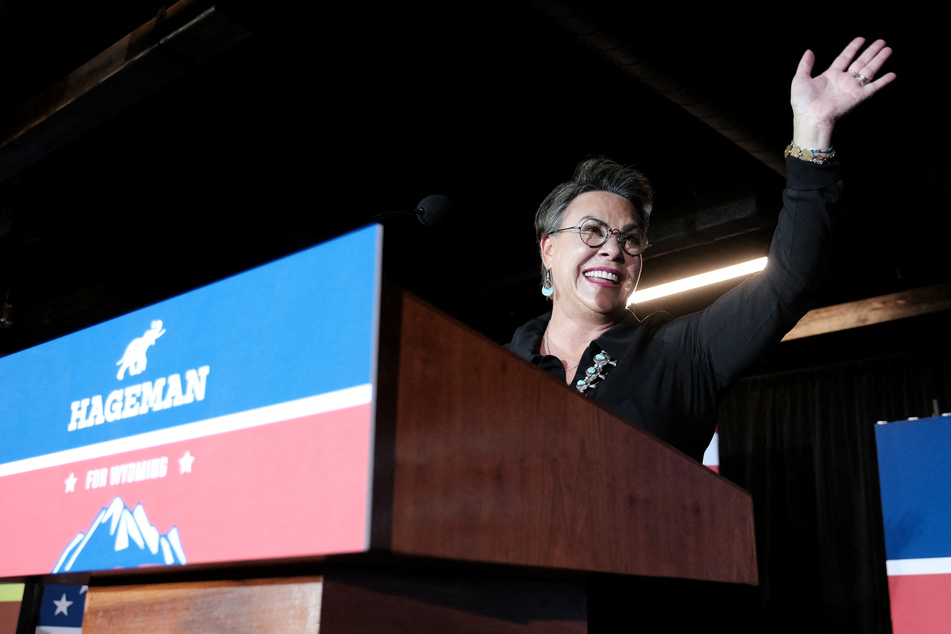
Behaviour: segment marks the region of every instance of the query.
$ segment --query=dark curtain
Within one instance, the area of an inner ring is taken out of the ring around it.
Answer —
[[[941,312],[933,316],[785,343],[730,392],[721,407],[719,421],[721,474],[748,490],[754,501],[760,581],[759,587],[608,575],[589,575],[589,615],[592,632],[659,632],[682,631],[771,633],[890,634],[891,630],[874,429],[876,422],[931,416],[936,402],[942,413],[951,410],[951,315]]]
[[[845,346],[851,359],[843,359],[830,365],[772,371],[743,380],[729,395],[720,411],[721,473],[752,493],[754,501],[761,584],[754,601],[745,606],[760,631],[891,633],[874,429],[875,422],[931,416],[935,407],[951,410],[951,351],[947,335],[928,326],[943,326],[949,318],[945,313],[919,323],[924,329],[899,342],[900,351],[875,350],[875,331],[863,333],[865,344]],[[793,365],[803,366],[803,359],[826,360],[837,355],[836,341],[819,339],[803,344]]]

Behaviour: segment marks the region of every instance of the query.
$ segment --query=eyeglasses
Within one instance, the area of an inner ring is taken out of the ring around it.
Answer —
[[[646,233],[640,229],[636,228],[624,233],[617,229],[611,229],[605,223],[595,219],[589,219],[579,226],[562,228],[550,232],[549,236],[565,231],[578,230],[581,240],[591,248],[597,248],[605,244],[612,235],[618,234],[617,240],[622,250],[627,254],[633,256],[641,255],[650,245]]]

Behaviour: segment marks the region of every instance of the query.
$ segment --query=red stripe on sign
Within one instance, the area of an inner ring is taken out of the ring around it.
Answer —
[[[945,634],[951,621],[951,602],[947,601],[951,594],[951,574],[930,574],[928,575],[893,575],[888,578],[893,634]]]
[[[141,502],[151,524],[163,535],[176,526],[188,564],[363,551],[367,545],[371,427],[371,408],[368,404],[321,414],[0,478],[0,497],[8,507],[17,508],[17,522],[0,525],[0,576],[48,573],[77,533],[86,532],[102,508],[107,507],[119,496],[130,510]],[[66,492],[71,477],[76,479],[73,492]]]

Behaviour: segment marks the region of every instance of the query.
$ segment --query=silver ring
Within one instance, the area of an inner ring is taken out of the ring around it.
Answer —
[[[871,81],[862,74],[857,74],[856,77],[862,84],[864,86],[869,84],[870,82]]]

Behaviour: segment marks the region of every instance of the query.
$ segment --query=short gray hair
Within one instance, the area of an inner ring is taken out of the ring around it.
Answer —
[[[566,209],[575,198],[584,193],[595,191],[604,191],[618,195],[629,201],[633,207],[641,224],[641,228],[646,232],[652,207],[652,189],[646,177],[640,172],[630,167],[624,166],[605,158],[595,158],[584,161],[577,166],[572,179],[557,186],[543,201],[536,213],[535,220],[536,242],[540,249],[542,238],[559,228]],[[542,263],[542,279],[547,271]]]

